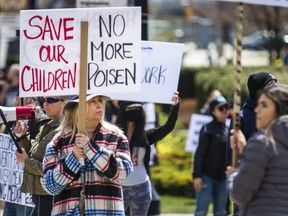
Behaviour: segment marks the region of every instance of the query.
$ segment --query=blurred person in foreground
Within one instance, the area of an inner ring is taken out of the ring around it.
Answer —
[[[56,130],[60,124],[62,114],[62,110],[66,103],[67,103],[68,97],[62,96],[57,97],[43,97],[43,104],[46,115],[50,118],[45,120],[39,130],[38,127],[39,132],[33,140],[30,136],[31,134],[27,136],[28,132],[28,124],[21,125],[18,121],[13,131],[16,134],[21,134],[19,138],[18,144],[22,149],[22,153],[16,152],[16,157],[19,163],[24,164],[24,175],[22,184],[20,190],[24,193],[29,193],[32,195],[32,199],[35,206],[32,211],[31,216],[51,216],[53,197],[45,191],[40,183],[40,178],[43,173],[42,162],[45,152],[47,144],[52,140],[57,131]]]
[[[132,216],[136,215],[139,216],[145,216],[147,215],[152,198],[152,189],[149,174],[149,166],[151,147],[149,146],[162,139],[174,129],[178,116],[180,105],[180,100],[179,93],[176,91],[172,97],[172,104],[168,119],[165,124],[158,127],[145,130],[146,120],[145,112],[143,108],[143,104],[139,102],[127,101],[119,101],[118,103],[120,107],[117,117],[116,124],[123,130],[129,141],[131,156],[134,168],[134,172],[123,182],[123,190],[125,210],[130,210],[129,214]]]
[[[44,189],[50,194],[54,196],[52,216],[62,215],[84,215],[88,216],[103,215],[125,215],[124,210],[122,186],[122,182],[128,177],[133,170],[133,166],[131,161],[128,142],[127,138],[119,128],[105,121],[105,104],[108,97],[101,95],[95,94],[86,96],[87,116],[78,116],[79,99],[72,100],[65,105],[63,112],[63,119],[56,135],[48,145],[46,151],[43,161],[43,165],[44,171],[41,179],[41,183]],[[86,121],[86,125],[85,132],[78,132],[78,121]]]
[[[240,116],[240,128],[244,135],[247,141],[253,134],[258,132],[256,125],[256,115],[254,111],[257,105],[257,93],[263,89],[272,86],[278,86],[278,82],[274,75],[268,72],[257,72],[249,75],[247,82],[248,92],[249,90],[249,96],[245,101],[243,106],[239,114]],[[232,165],[232,152],[230,146],[230,132],[227,141],[227,161],[228,165]],[[238,216],[238,206],[234,203],[233,214],[234,216]],[[233,130],[233,118],[230,123],[229,131]],[[241,154],[239,158],[241,160]]]
[[[226,161],[226,143],[228,135],[228,129],[225,123],[228,113],[228,103],[222,95],[212,100],[209,105],[210,112],[213,119],[212,121],[202,126],[199,137],[199,144],[194,157],[194,161],[193,180],[196,193],[196,203],[195,216],[203,216],[207,215],[210,202],[213,201],[213,212],[215,216],[226,216],[226,205],[228,194],[226,183],[226,177],[225,173],[227,164]]]
[[[288,208],[287,204],[288,196],[288,132],[288,90],[287,86],[281,86],[277,87],[271,87],[263,89],[260,93],[257,107],[255,108],[256,118],[256,125],[259,132],[250,138],[248,142],[241,130],[233,131],[230,140],[232,149],[237,147],[240,153],[244,154],[238,169],[228,167],[227,172],[227,176],[229,176],[229,187],[231,199],[239,206],[239,215],[243,216],[247,215],[276,216],[288,215]]]

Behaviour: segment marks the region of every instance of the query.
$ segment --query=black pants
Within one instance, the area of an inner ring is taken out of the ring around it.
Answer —
[[[47,195],[32,195],[32,199],[35,205],[31,214],[31,216],[51,216],[51,213],[53,205],[53,196]]]

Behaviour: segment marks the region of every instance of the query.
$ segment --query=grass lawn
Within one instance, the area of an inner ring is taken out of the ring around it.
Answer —
[[[194,213],[195,208],[196,204],[196,200],[191,198],[181,197],[165,195],[161,195],[161,213],[185,213],[189,214]]]
[[[174,213],[191,214],[195,212],[196,203],[196,199],[191,198],[174,196],[166,195],[161,195],[161,200],[160,204],[161,209],[161,213]],[[208,211],[211,215],[213,207],[211,203],[209,206],[209,211]]]

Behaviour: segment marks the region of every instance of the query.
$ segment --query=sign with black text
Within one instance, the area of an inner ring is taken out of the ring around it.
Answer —
[[[121,100],[148,102],[156,103],[171,104],[173,95],[177,91],[179,78],[181,69],[182,59],[184,48],[184,44],[176,43],[161,42],[145,41],[141,41],[141,92],[131,92],[123,94],[109,94],[110,97],[114,99]]]
[[[65,95],[74,95],[79,93],[80,61],[80,40],[81,21],[88,21],[87,70],[80,73],[87,73],[87,94],[92,94],[96,92],[100,94],[104,94],[116,92],[124,93],[129,92],[136,92],[140,91],[141,65],[140,67],[141,48],[140,44],[141,40],[141,7],[112,7],[110,8],[92,8],[41,10],[26,10],[20,12],[20,97],[50,96]]]
[[[10,136],[5,134],[0,134],[0,200],[7,202],[11,202],[14,203],[33,207],[34,206],[31,195],[27,193],[27,194],[21,192],[20,189],[23,179],[23,165],[17,162],[15,153],[17,149],[15,145],[14,145]]]

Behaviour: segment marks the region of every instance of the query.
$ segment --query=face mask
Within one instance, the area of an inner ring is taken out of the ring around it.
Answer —
[[[127,120],[127,121],[136,122],[139,120],[141,113],[141,111],[139,110],[129,110],[131,111],[127,111],[125,112],[125,116]]]

